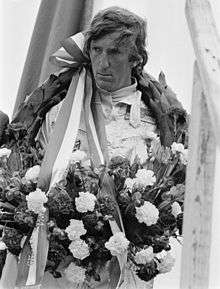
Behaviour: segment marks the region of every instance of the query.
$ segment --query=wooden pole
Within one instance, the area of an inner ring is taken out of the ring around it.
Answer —
[[[185,10],[192,41],[196,57],[203,88],[205,94],[206,100],[210,114],[211,121],[214,131],[216,138],[217,143],[220,145],[220,38],[216,26],[214,18],[212,14],[211,6],[208,0],[186,0],[186,8]]]
[[[90,20],[93,10],[93,0],[42,0],[36,21],[29,48],[18,92],[13,114],[15,115],[19,105],[25,98],[29,94],[52,73],[56,71],[57,68],[48,61],[50,55],[60,47],[60,41],[71,35],[78,32],[86,27],[86,25]]]
[[[194,77],[192,103],[192,108],[189,132],[189,162],[187,170],[186,185],[186,191],[184,207],[184,223],[183,230],[184,242],[182,252],[182,256],[180,289],[207,289],[209,280],[209,263],[211,240],[212,210],[215,164],[216,146],[215,139],[205,98],[197,64],[195,64],[194,71]]]
[[[189,162],[187,170],[186,185],[186,191],[184,207],[184,223],[183,230],[184,242],[182,254],[180,289],[209,289],[210,261],[212,244],[215,237],[215,229],[213,225],[213,221],[217,217],[213,218],[214,199],[216,199],[216,193],[214,191],[216,153],[216,147],[220,145],[220,60],[220,40],[212,14],[210,3],[206,0],[186,0],[186,15],[193,44],[196,57],[196,63],[194,67],[194,77],[192,103],[192,108],[189,135]]]

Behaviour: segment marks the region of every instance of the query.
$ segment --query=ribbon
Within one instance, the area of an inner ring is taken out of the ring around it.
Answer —
[[[106,156],[103,140],[105,141],[104,130],[98,126],[104,123],[96,123],[97,118],[100,122],[100,117],[94,116],[91,107],[92,91],[93,93],[91,72],[88,68],[88,59],[83,55],[84,37],[82,33],[78,33],[63,42],[63,47],[50,57],[51,61],[61,67],[72,67],[76,68],[76,72],[73,77],[66,96],[63,102],[57,118],[55,126],[49,141],[41,167],[38,183],[38,187],[45,192],[49,192],[51,188],[66,177],[67,169],[71,153],[75,143],[80,122],[82,110],[84,110],[85,120],[90,152],[90,158],[94,167],[106,162],[105,154]],[[48,211],[44,215],[38,217],[37,225],[34,229],[29,243],[27,242],[24,246],[20,256],[19,269],[17,280],[17,286],[32,285],[36,285],[41,284],[44,274],[47,258],[49,243],[47,236],[46,224],[48,219]],[[30,253],[33,259],[29,266],[24,261]],[[116,231],[120,230],[118,224],[114,221],[114,227]],[[120,267],[123,269],[122,261],[119,260]],[[101,112],[96,107],[96,112]],[[30,252],[30,244],[32,249]]]
[[[0,283],[0,288],[5,289],[14,289],[15,285],[15,279],[17,275],[18,268],[17,263],[17,256],[14,255],[8,251],[7,250],[7,254],[4,267],[3,269],[1,278]]]

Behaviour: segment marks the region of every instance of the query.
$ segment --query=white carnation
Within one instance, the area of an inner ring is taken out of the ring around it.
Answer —
[[[86,243],[86,242],[80,239],[76,239],[70,243],[69,248],[74,257],[78,259],[82,260],[89,256],[90,254],[89,250],[89,246]]]
[[[70,224],[65,230],[65,231],[68,235],[68,238],[71,240],[79,239],[82,235],[86,234],[87,231],[86,230],[84,227],[84,225],[82,221],[83,220],[78,220],[72,219],[70,220]]]
[[[27,180],[28,181],[37,182],[38,177],[40,172],[40,166],[38,165],[36,165],[28,169],[24,177],[26,181]]]
[[[71,262],[69,266],[65,269],[64,273],[66,277],[70,282],[79,284],[84,282],[86,275],[85,276],[86,271],[87,270],[83,268],[76,265],[72,262]]]
[[[140,223],[144,223],[148,226],[152,226],[150,225],[156,224],[159,217],[159,212],[155,205],[147,201],[145,201],[143,205],[140,207],[136,207],[136,217]]]
[[[184,150],[180,155],[180,160],[182,164],[187,165],[188,161],[188,149],[184,149]]]
[[[75,198],[75,202],[76,208],[78,212],[84,213],[88,211],[93,211],[95,207],[96,197],[96,196],[88,192],[79,192],[79,197],[77,198]]]
[[[74,163],[83,161],[87,156],[87,155],[84,151],[78,150],[77,150],[73,152],[70,157],[70,163]]]
[[[2,241],[0,241],[0,252],[2,250],[6,250],[7,248],[6,244]]]
[[[135,256],[135,260],[137,264],[145,264],[151,262],[154,257],[153,249],[152,246],[150,246],[146,249],[142,249],[141,251],[137,252]]]
[[[172,207],[172,211],[171,212],[175,218],[181,213],[182,213],[181,207],[178,202],[174,202],[171,207]]]
[[[124,234],[125,233],[119,232],[110,237],[109,241],[105,243],[105,247],[110,251],[113,256],[117,256],[123,254],[126,250],[128,248],[129,242],[126,238]]]
[[[133,187],[133,186],[135,182],[135,180],[130,178],[126,178],[125,183],[124,182],[125,187],[129,189],[131,192]]]
[[[135,183],[139,185],[148,186],[152,186],[156,181],[156,177],[154,176],[154,172],[152,170],[140,169],[139,169],[136,174]]]
[[[171,271],[173,267],[175,262],[175,258],[169,253],[167,253],[165,257],[162,259],[160,261],[157,265],[157,268],[160,273],[166,273]]]
[[[173,142],[171,146],[171,149],[173,153],[174,154],[178,153],[176,152],[183,153],[184,149],[184,145],[181,143],[179,143]]]
[[[11,150],[6,148],[2,148],[1,150],[0,148],[0,158],[3,157],[4,157],[8,158],[11,152]]]
[[[26,196],[27,205],[29,210],[33,211],[34,213],[39,214],[45,211],[44,202],[45,204],[48,200],[47,196],[46,196],[45,192],[41,191],[41,189],[37,188],[36,191],[29,193],[30,194]]]
[[[143,142],[139,142],[135,147],[136,156],[137,156],[141,164],[144,164],[148,158],[149,157],[146,149],[146,145],[145,141],[141,141]],[[130,162],[133,164],[134,161]]]

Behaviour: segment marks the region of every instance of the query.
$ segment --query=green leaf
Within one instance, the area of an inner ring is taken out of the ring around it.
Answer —
[[[8,159],[8,163],[7,164],[10,170],[10,171],[15,172],[13,171],[18,171],[22,170],[22,164],[21,157],[20,153],[16,152],[12,152],[9,157]]]
[[[110,175],[105,171],[103,171],[100,177],[100,190],[98,195],[101,197],[110,196],[115,205],[115,211],[113,216],[117,223],[120,229],[123,230],[123,223],[119,207],[118,206],[116,199],[116,194],[115,190],[114,181]]]

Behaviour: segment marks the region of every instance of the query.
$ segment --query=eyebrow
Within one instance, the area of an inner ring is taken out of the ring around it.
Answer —
[[[113,44],[111,45],[113,46],[109,46],[108,49],[113,50],[117,49],[117,50],[121,47],[117,46],[117,43]],[[91,43],[90,47],[102,47],[102,45],[95,43]]]

